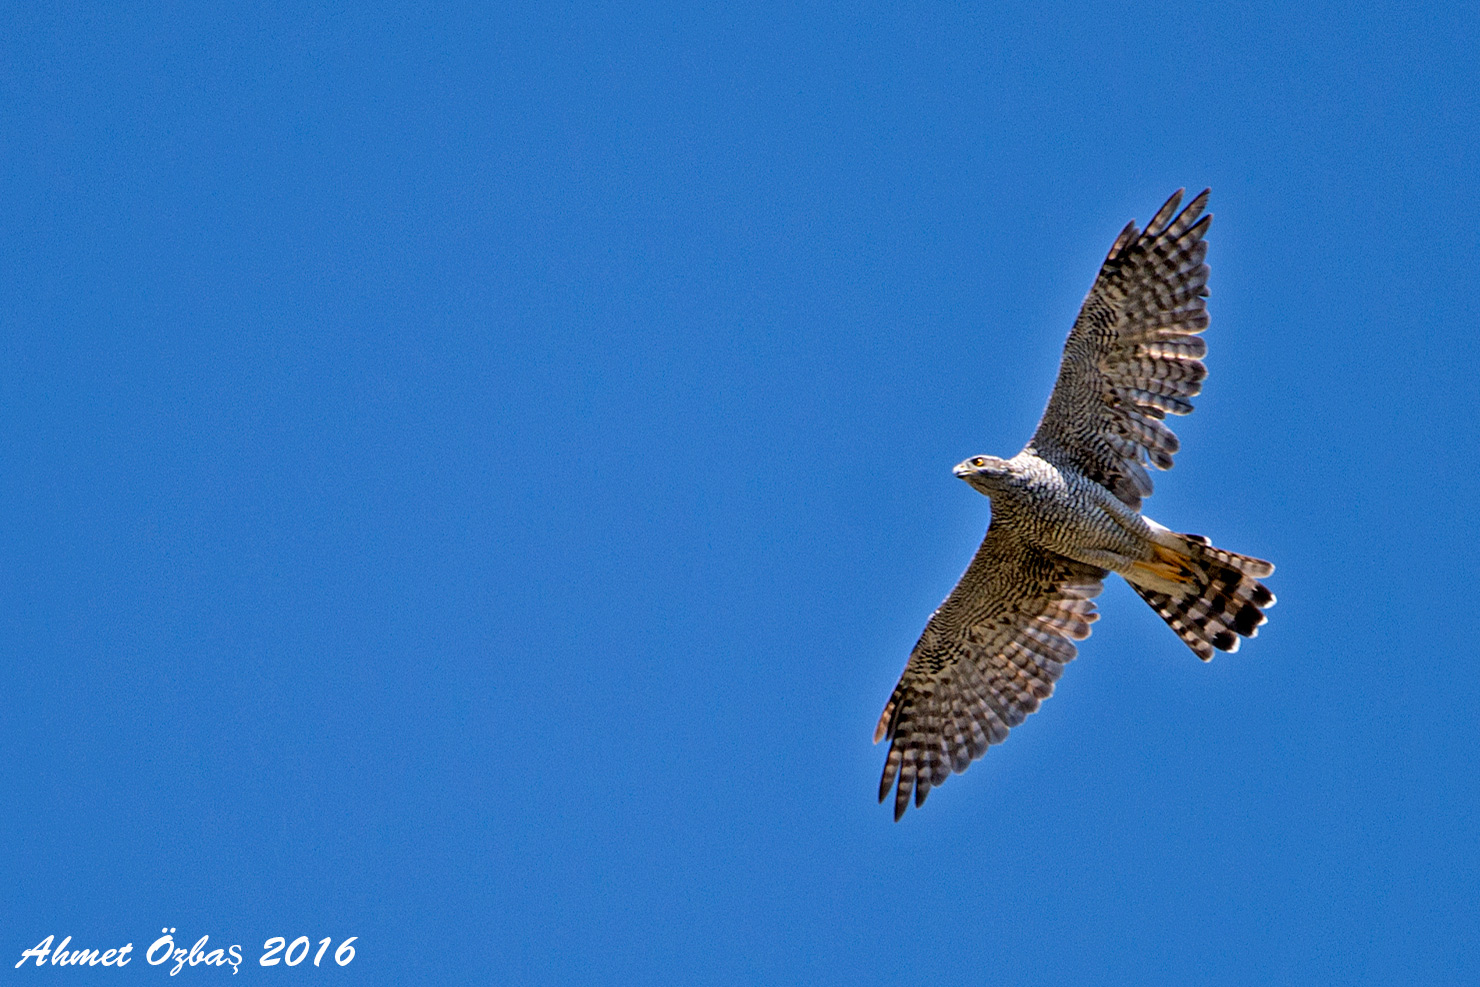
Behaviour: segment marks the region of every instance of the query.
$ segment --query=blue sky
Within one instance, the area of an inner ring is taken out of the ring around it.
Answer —
[[[249,977],[268,937],[358,938],[354,963],[301,976],[395,983],[1464,983],[1480,976],[1479,693],[1470,625],[1477,550],[1478,15],[1466,5],[474,5],[64,4],[10,6],[0,17],[0,372],[0,633],[6,713],[0,720],[0,949],[15,959],[47,935],[143,951],[165,927],[243,947]],[[1147,513],[1278,564],[1271,624],[1239,653],[1202,665],[1122,583],[1100,597],[1103,618],[1041,711],[897,826],[874,798],[884,752],[868,740],[922,624],[965,566],[988,521],[988,502],[949,474],[961,458],[1020,449],[1045,402],[1066,331],[1115,233],[1180,187],[1212,186],[1210,379]],[[141,959],[98,983],[165,977]],[[16,979],[89,982],[89,972],[32,970]]]

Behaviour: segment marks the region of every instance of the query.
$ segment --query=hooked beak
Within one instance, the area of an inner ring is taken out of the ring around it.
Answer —
[[[953,473],[957,478],[966,479],[977,470],[975,467],[971,466],[969,460],[957,464],[953,469]]]

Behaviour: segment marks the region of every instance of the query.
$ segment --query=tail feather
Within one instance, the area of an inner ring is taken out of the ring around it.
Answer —
[[[1241,637],[1254,637],[1266,619],[1264,610],[1276,602],[1274,595],[1258,580],[1272,573],[1275,567],[1267,561],[1212,547],[1201,535],[1181,535],[1182,544],[1177,561],[1183,580],[1176,593],[1131,582],[1137,592],[1203,661],[1210,660],[1215,650],[1237,652]]]

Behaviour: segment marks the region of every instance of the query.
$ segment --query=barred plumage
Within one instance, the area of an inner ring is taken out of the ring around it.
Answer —
[[[1174,194],[1141,232],[1131,222],[1113,245],[1071,331],[1053,394],[1028,450],[1054,463],[1073,468],[1109,489],[1128,506],[1136,510],[1153,489],[1143,465],[1148,459],[1160,469],[1168,469],[1180,444],[1169,428],[1159,422],[1166,413],[1189,414],[1207,371],[1201,360],[1207,345],[1198,335],[1209,325],[1205,305],[1207,276],[1205,235],[1212,217],[1204,214],[1209,193],[1205,190],[1177,215],[1181,192]],[[1177,401],[1165,403],[1142,399],[1140,395],[1164,395]]]
[[[1120,572],[1200,658],[1237,649],[1240,637],[1254,637],[1275,597],[1259,580],[1274,571],[1266,561],[1212,547],[1201,536],[1177,534],[1138,513],[1153,489],[1145,464],[1168,470],[1180,445],[1164,417],[1190,413],[1205,376],[1206,280],[1207,190],[1179,213],[1179,189],[1141,231],[1131,222],[1116,239],[1070,333],[1053,393],[1031,442],[1010,461],[982,455],[957,465],[955,474],[992,499],[992,521],[982,545],[956,587],[928,622],[879,721],[874,740],[891,740],[878,794],[882,802],[893,788],[896,821],[911,802],[922,806],[930,790],[999,742],[1047,697],[1096,618],[1093,602],[1108,571]]]
[[[881,802],[897,778],[896,819],[904,813],[912,795],[917,806],[953,771],[960,772],[1036,709],[1077,651],[1072,641],[1087,638],[1096,615],[1092,600],[1101,590],[1104,570],[1034,548],[1003,526],[994,525],[954,591],[932,617],[876,727],[875,740],[893,739],[881,782]]]
[[[1189,582],[1175,595],[1132,582],[1132,586],[1202,660],[1211,660],[1214,649],[1230,652],[1238,651],[1240,637],[1255,637],[1266,618],[1262,611],[1276,602],[1276,598],[1258,579],[1273,572],[1273,565],[1266,561],[1211,547],[1202,536],[1182,535],[1187,544]]]

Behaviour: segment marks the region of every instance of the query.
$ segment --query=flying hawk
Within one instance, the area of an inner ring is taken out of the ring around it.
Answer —
[[[1275,597],[1260,581],[1275,569],[1266,561],[1212,547],[1202,536],[1174,533],[1139,512],[1152,487],[1144,463],[1168,470],[1180,445],[1164,416],[1189,414],[1205,377],[1206,281],[1207,189],[1177,213],[1184,192],[1178,189],[1141,231],[1131,221],[1115,240],[1069,334],[1057,380],[1043,416],[1029,444],[1011,460],[979,455],[956,465],[954,474],[991,499],[991,521],[983,543],[955,588],[931,616],[878,723],[874,741],[891,740],[878,795],[882,803],[895,786],[894,819],[901,819],[913,795],[916,807],[953,772],[961,772],[1040,706],[1097,617],[1092,601],[1109,571],[1120,573],[1202,660],[1210,659],[1214,650],[1237,651],[1241,636],[1254,637]]]

